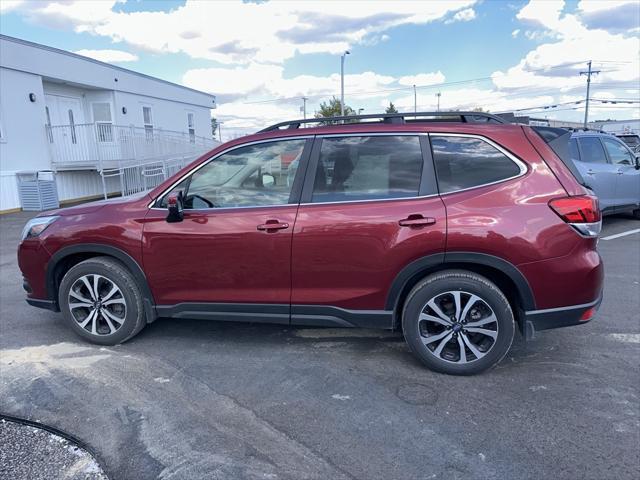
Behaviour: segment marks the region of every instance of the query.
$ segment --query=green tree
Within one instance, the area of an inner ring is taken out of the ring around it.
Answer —
[[[315,113],[315,118],[321,118],[341,116],[341,104],[340,100],[334,97],[328,102],[322,102],[320,105],[320,110]],[[349,106],[345,105],[344,110],[344,116],[355,115],[355,111]],[[329,121],[327,122],[320,122],[321,124],[328,125],[334,123]]]
[[[217,134],[218,124],[217,119],[214,117],[212,117],[211,120],[211,127],[212,137],[214,137],[215,138]]]
[[[390,114],[394,113],[398,113],[398,111],[395,106],[392,102],[390,102],[388,107],[385,109],[385,113]]]

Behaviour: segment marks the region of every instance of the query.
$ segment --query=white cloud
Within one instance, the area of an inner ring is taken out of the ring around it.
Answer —
[[[451,19],[444,22],[447,23],[452,23],[457,21],[466,22],[470,21],[476,18],[476,11],[472,8],[466,8],[455,13]]]
[[[16,10],[25,6],[25,0],[3,0],[0,4],[0,12],[5,13],[7,13],[13,10]]]
[[[594,79],[594,83],[632,82],[640,80],[640,44],[637,39],[599,29],[588,29],[576,15],[562,13],[565,1],[559,0],[542,1],[532,0],[515,16],[526,23],[544,25],[546,28],[538,39],[546,37],[555,40],[540,45],[531,51],[516,65],[504,71],[497,71],[492,75],[494,83],[499,89],[514,90],[528,88],[547,88],[565,92],[585,84],[585,77],[580,77],[579,72],[585,69],[587,60],[594,60],[594,67],[601,70],[600,75]],[[609,2],[614,8],[617,2]]]
[[[520,32],[520,29],[516,29],[514,30],[513,30],[511,34],[513,38],[517,38]]]
[[[560,14],[564,7],[564,0],[530,0],[528,4],[523,7],[516,15],[516,19],[547,28],[554,28],[557,24]]]
[[[119,50],[106,49],[98,50],[83,49],[72,52],[77,54],[95,59],[104,62],[133,62],[139,60],[139,56],[125,51]]]
[[[292,1],[246,2],[238,0],[221,2],[188,1],[183,5],[168,12],[158,11],[125,12],[114,10],[115,1],[88,2],[77,0],[49,0],[36,3],[20,4],[13,7],[32,21],[50,26],[66,28],[72,27],[77,32],[85,32],[109,38],[115,42],[125,42],[137,48],[155,52],[182,52],[192,57],[214,60],[224,64],[257,62],[278,64],[299,53],[339,53],[353,45],[374,41],[385,41],[384,32],[401,25],[412,24],[424,24],[444,18],[453,11],[466,11],[477,0],[453,0],[417,3],[412,1],[380,2],[341,1],[338,8],[327,8],[328,3],[321,1],[297,2]]]

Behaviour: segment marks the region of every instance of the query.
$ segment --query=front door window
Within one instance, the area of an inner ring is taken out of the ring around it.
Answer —
[[[305,144],[307,140],[283,140],[252,145],[235,149],[216,158],[198,170],[173,190],[182,190],[184,197],[184,209],[226,208],[283,205],[289,203],[293,182]]]

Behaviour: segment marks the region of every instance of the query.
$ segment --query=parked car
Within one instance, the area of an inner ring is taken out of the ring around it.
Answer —
[[[245,321],[293,325],[401,329],[411,350],[432,370],[453,374],[474,374],[497,364],[509,350],[517,325],[528,339],[538,330],[581,324],[593,319],[602,298],[603,266],[596,247],[601,221],[597,200],[579,181],[568,155],[569,131],[513,125],[487,113],[460,112],[379,115],[358,116],[359,122],[299,128],[318,119],[287,122],[219,146],[150,192],[133,197],[87,204],[41,214],[26,224],[18,254],[28,304],[61,312],[71,329],[93,343],[111,345],[129,340],[158,317]]]
[[[612,134],[589,131],[578,131],[573,133],[570,142],[570,154],[587,186],[593,190],[598,197],[603,215],[630,212],[640,220],[640,161],[625,143]]]
[[[636,155],[640,154],[640,135],[633,133],[625,133],[621,134],[616,134],[616,136],[622,140]]]

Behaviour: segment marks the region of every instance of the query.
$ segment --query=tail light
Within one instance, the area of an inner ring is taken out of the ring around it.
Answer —
[[[601,214],[597,197],[589,195],[573,196],[554,199],[549,202],[550,208],[561,218],[584,236],[591,237],[597,237],[601,229]]]

